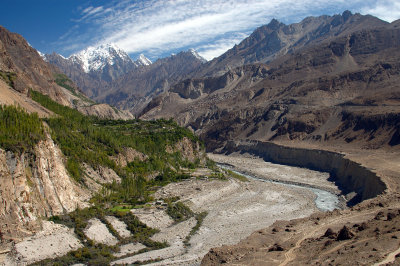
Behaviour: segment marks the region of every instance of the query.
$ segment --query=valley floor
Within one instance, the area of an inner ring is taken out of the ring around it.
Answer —
[[[161,219],[162,215],[154,211],[150,212],[155,216],[150,218],[148,214],[136,214],[144,222],[148,221],[149,225],[157,227],[162,231],[152,238],[159,241],[166,240],[171,246],[165,249],[141,254],[115,261],[116,264],[159,259],[151,265],[199,265],[202,258],[211,248],[227,244],[237,243],[251,234],[255,231],[266,227],[278,220],[294,219],[308,216],[318,211],[314,202],[315,196],[305,188],[295,188],[285,185],[277,184],[250,179],[246,183],[233,178],[226,181],[220,180],[193,179],[178,183],[170,184],[156,192],[156,198],[165,198],[179,196],[181,201],[188,205],[196,213],[207,211],[208,214],[198,232],[191,237],[188,246],[184,246],[182,232],[189,232],[194,221],[189,220],[173,226],[167,219]],[[284,177],[296,182],[309,183],[320,181],[321,186],[333,190],[338,190],[327,180],[328,174],[305,169],[267,163],[260,159],[237,155],[233,156],[209,155],[212,159],[221,163],[228,163],[240,169],[251,169],[268,178],[272,176],[277,178]],[[158,225],[154,224],[155,217],[164,222]]]
[[[373,198],[362,202],[351,208],[324,213],[319,212],[305,218],[293,220],[277,221],[272,225],[256,232],[247,238],[234,245],[228,245],[213,249],[202,259],[202,265],[218,265],[222,263],[229,265],[364,265],[398,265],[400,261],[399,241],[400,235],[399,223],[400,219],[400,184],[399,180],[400,174],[400,153],[398,148],[365,149],[345,144],[332,146],[328,144],[320,145],[314,143],[285,141],[278,144],[288,147],[333,151],[343,154],[346,158],[358,163],[376,173],[387,184],[387,189],[384,193]],[[258,171],[252,168],[252,172]]]
[[[189,241],[185,239],[196,225],[196,219],[192,218],[176,224],[166,213],[164,206],[156,205],[146,208],[132,211],[141,221],[152,227],[161,230],[151,238],[160,242],[166,241],[169,245],[167,248],[135,254],[145,246],[139,244],[130,244],[122,246],[120,252],[114,256],[121,257],[111,264],[129,264],[137,262],[152,263],[152,265],[199,265],[203,257],[211,248],[235,244],[244,239],[256,231],[267,227],[279,220],[287,220],[307,217],[319,211],[314,203],[315,197],[307,188],[295,187],[252,179],[244,181],[234,178],[223,180],[206,178],[201,171],[197,171],[192,178],[178,183],[172,183],[158,190],[154,195],[155,199],[161,199],[177,197],[192,210],[196,213],[208,212],[199,229],[191,236]],[[260,159],[238,155],[231,156],[213,155],[208,155],[215,161],[232,165],[237,169],[250,170],[260,176],[267,178],[275,177],[301,183],[316,184],[327,190],[336,191],[336,187],[327,180],[328,174],[305,169],[273,164],[269,164]],[[17,246],[20,257],[29,257],[25,261],[37,261],[38,259],[32,258],[33,253],[24,249],[24,241]],[[47,237],[42,244],[49,245]]]

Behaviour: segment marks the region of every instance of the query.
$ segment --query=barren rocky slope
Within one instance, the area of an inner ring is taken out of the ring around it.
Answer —
[[[400,75],[398,62],[400,42],[400,31],[391,25],[380,28],[355,32],[319,45],[304,48],[295,53],[280,57],[268,65],[256,64],[236,68],[219,77],[189,79],[175,85],[166,94],[154,99],[144,110],[141,118],[174,117],[183,125],[190,127],[205,140],[210,150],[223,146],[226,140],[249,138],[259,140],[311,140],[317,142],[344,143],[366,148],[380,147],[385,145],[395,147],[399,144],[399,79]]]
[[[380,203],[386,207],[382,207],[372,203],[367,203],[354,209],[324,214],[316,214],[308,218],[289,221],[278,221],[268,228],[256,232],[236,246],[225,247],[213,249],[203,258],[202,265],[218,265],[222,264],[231,265],[308,265],[312,264],[327,265],[384,265],[392,263],[396,265],[399,261],[397,257],[399,253],[399,205],[395,204],[388,207],[387,203]]]
[[[44,115],[49,113],[38,106],[29,99],[29,90],[35,90],[47,95],[59,103],[74,108],[81,107],[84,112],[91,115],[97,115],[101,117],[125,119],[133,116],[118,111],[106,105],[98,106],[92,101],[80,92],[78,88],[70,81],[61,79],[62,85],[60,82],[60,70],[44,61],[35,49],[31,47],[21,35],[9,32],[8,30],[0,26],[0,81],[1,85],[0,98],[0,103],[5,104],[14,104],[12,97],[22,107],[29,111],[35,111]]]
[[[91,190],[79,184],[71,178],[65,167],[65,158],[61,151],[49,136],[45,140],[40,142],[35,148],[34,153],[24,153],[20,154],[13,152],[0,149],[0,169],[1,182],[0,186],[1,190],[0,217],[2,238],[7,241],[12,239],[17,240],[21,237],[31,234],[40,228],[40,221],[42,217],[48,217],[72,211],[79,207],[81,208],[89,206],[88,201],[92,195],[99,187],[93,185]],[[93,171],[93,175],[103,182],[111,182],[117,178],[116,174],[102,174],[102,170]],[[88,183],[95,183],[91,178],[87,178]]]
[[[345,36],[359,30],[368,29],[385,26],[388,23],[369,15],[352,14],[350,11],[346,11],[341,14],[330,16],[308,17],[297,23],[286,25],[274,19],[269,24],[259,27],[248,37],[220,56],[205,64],[190,74],[191,77],[219,76],[234,68],[247,64],[258,63],[266,63],[285,54],[290,54],[304,47],[318,44],[340,36]]]

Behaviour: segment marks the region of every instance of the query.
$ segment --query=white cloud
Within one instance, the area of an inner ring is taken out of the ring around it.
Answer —
[[[365,7],[360,10],[364,14],[370,14],[378,17],[388,22],[392,22],[396,20],[400,19],[400,1],[398,0],[377,0],[375,4],[369,7]]]
[[[200,46],[196,48],[199,54],[203,57],[208,60],[210,60],[222,54],[233,47],[235,44],[239,44],[242,40],[248,36],[248,34],[239,34],[235,35],[230,38],[225,38]]]
[[[104,6],[94,7],[90,6],[81,11],[81,17],[76,21],[90,26],[87,31],[74,34],[68,34],[68,38],[62,40],[64,47],[75,47],[71,45],[78,41],[82,43],[82,50],[90,45],[98,45],[104,43],[113,42],[129,53],[151,53],[157,57],[170,51],[189,46],[199,50],[200,54],[208,59],[212,58],[221,54],[238,42],[257,27],[268,23],[273,17],[287,23],[297,22],[306,16],[339,13],[347,9],[389,17],[386,7],[390,6],[395,10],[399,10],[398,1],[378,1],[381,5],[374,5],[375,1],[371,0],[355,0],[351,1],[341,0],[173,0],[165,1],[161,0],[133,1],[126,0],[124,1],[112,1]],[[399,16],[397,12],[392,17]]]
[[[80,13],[85,14],[86,14],[92,10],[93,8],[94,7],[90,6],[88,7],[81,11],[83,12]]]

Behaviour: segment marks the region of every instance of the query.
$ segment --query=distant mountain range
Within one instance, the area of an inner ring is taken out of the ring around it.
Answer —
[[[152,64],[152,62],[143,55],[140,55],[138,59],[134,61],[130,58],[128,54],[114,44],[108,44],[97,47],[90,47],[76,54],[71,55],[68,59],[55,53],[43,55],[43,58],[50,63],[56,66],[72,79],[88,96],[95,97],[103,88],[108,86],[112,81],[134,69]]]
[[[352,14],[350,11],[346,11],[341,14],[330,16],[308,17],[297,23],[286,25],[273,18],[269,24],[258,28],[248,37],[220,56],[205,64],[200,68],[191,74],[192,77],[215,76],[221,75],[234,68],[248,64],[257,63],[266,63],[270,62],[276,58],[284,55],[293,53],[303,47],[315,45],[336,37],[347,35],[355,31],[383,26],[388,23],[369,15]]]
[[[86,94],[95,100],[107,103],[112,104],[122,109],[126,109],[135,113],[141,110],[152,98],[165,90],[180,77],[184,76],[206,61],[196,51],[192,49],[167,58],[160,59],[153,63],[142,54],[135,62],[130,58],[128,54],[114,44],[107,44],[96,47],[90,47],[78,53],[66,58],[55,53],[44,55],[44,59],[57,67],[77,84],[82,90]]]

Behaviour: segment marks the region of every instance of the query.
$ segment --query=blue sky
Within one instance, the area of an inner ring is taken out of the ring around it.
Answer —
[[[13,32],[17,32],[24,36],[33,47],[44,53],[50,53],[54,51],[66,57],[88,47],[112,42],[127,51],[134,60],[141,52],[153,60],[191,48],[195,49],[208,60],[218,56],[249,35],[257,27],[268,23],[273,17],[287,24],[297,22],[308,16],[331,15],[340,13],[348,9],[354,13],[371,14],[389,22],[400,18],[400,0],[234,0],[149,0],[143,1],[113,0],[93,1],[71,0],[2,0],[0,12],[0,24]]]

